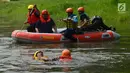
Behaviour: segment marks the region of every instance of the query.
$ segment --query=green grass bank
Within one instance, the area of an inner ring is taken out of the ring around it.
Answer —
[[[102,17],[106,25],[110,26],[111,25],[115,27],[116,27],[117,31],[118,32],[122,35],[129,35],[130,33],[127,32],[130,32],[130,1],[128,0],[13,0],[9,2],[4,2],[0,1],[0,26],[6,26],[17,27],[17,29],[20,29],[26,19],[26,15],[28,11],[27,8],[28,5],[31,4],[37,4],[37,6],[41,12],[43,9],[47,9],[51,15],[51,16],[55,21],[58,27],[65,27],[65,24],[62,22],[58,21],[58,20],[66,17],[66,11],[65,13],[66,8],[71,7],[74,9],[74,13],[78,15],[77,10],[77,8],[81,6],[85,7],[85,11],[89,16],[90,18],[95,15],[103,16]],[[123,13],[118,12],[118,8],[117,7],[120,2],[126,3],[126,11]]]

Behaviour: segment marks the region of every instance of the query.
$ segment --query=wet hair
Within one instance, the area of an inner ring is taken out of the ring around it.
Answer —
[[[41,51],[40,51],[36,53],[36,57],[37,57],[37,54],[40,53],[41,53],[41,56],[43,56],[43,52]]]

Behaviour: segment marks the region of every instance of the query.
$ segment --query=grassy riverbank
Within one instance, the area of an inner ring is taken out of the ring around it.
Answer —
[[[58,27],[65,27],[64,23],[59,21],[58,20],[62,18],[66,17],[66,13],[65,12],[66,8],[70,7],[74,8],[74,13],[77,14],[77,8],[80,6],[84,6],[87,14],[91,17],[95,15],[103,16],[102,17],[106,25],[110,26],[111,25],[117,28],[117,32],[118,32],[123,35],[128,35],[130,34],[126,32],[130,32],[130,8],[127,7],[130,7],[130,1],[128,0],[14,0],[16,1],[6,2],[0,2],[0,26],[5,26],[18,27],[19,30],[21,26],[22,26],[24,21],[26,20],[27,6],[30,4],[37,4],[37,6],[40,10],[46,9],[50,12],[51,16],[55,21]],[[119,2],[125,2],[126,4],[126,12],[122,13],[119,13],[118,10],[117,6]]]

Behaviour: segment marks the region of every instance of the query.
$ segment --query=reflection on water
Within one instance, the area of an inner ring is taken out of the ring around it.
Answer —
[[[35,48],[33,49],[40,48],[85,48],[89,49],[90,48],[111,48],[115,46],[115,44],[119,41],[112,41],[110,42],[98,42],[84,43],[58,43],[54,44],[56,43],[50,44],[26,44],[20,43],[18,44],[17,42],[17,45],[26,46],[23,48],[30,49]]]
[[[82,43],[56,44],[20,44],[14,43],[14,41],[9,37],[1,37],[0,40],[0,73],[20,73],[18,72],[27,73],[46,73],[44,72],[51,73],[63,73],[67,72],[74,73],[120,73],[129,73],[130,61],[129,63],[130,57],[130,50],[127,48],[130,48],[130,47],[122,46],[122,45],[120,46],[121,43],[113,42],[106,42],[86,43]],[[71,53],[73,58],[72,62],[66,63],[62,63],[58,61],[54,61],[48,62],[45,63],[33,60],[32,59],[32,55],[35,51],[39,50],[43,51],[45,55],[46,55],[50,58],[53,58],[61,55],[61,51],[66,48],[67,48],[71,50]]]

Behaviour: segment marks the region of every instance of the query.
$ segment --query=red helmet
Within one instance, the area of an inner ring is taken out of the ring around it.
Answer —
[[[50,13],[46,10],[42,10],[42,15],[44,14],[48,14]]]
[[[84,7],[80,7],[79,6],[78,11],[83,11],[84,13]]]
[[[66,10],[67,14],[69,12],[73,13],[73,9],[71,8],[67,8]]]
[[[71,53],[68,49],[64,49],[62,52],[62,55],[60,56],[65,57],[71,57]]]

